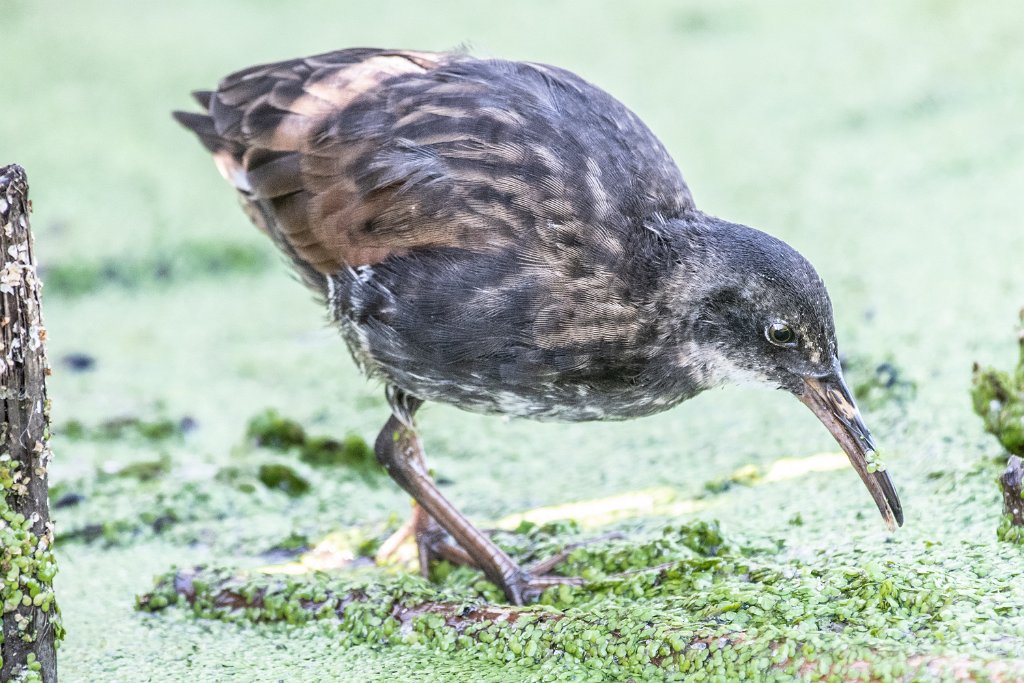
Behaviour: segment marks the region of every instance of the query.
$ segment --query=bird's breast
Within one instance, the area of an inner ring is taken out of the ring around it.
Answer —
[[[624,419],[662,411],[697,393],[698,388],[689,376],[676,372],[664,320],[643,287],[629,284],[621,275],[595,265],[573,273],[560,272],[557,260],[544,262],[522,257],[522,250],[481,254],[438,250],[344,272],[332,280],[331,309],[351,350],[363,369],[423,399],[445,402],[470,411],[561,421]]]

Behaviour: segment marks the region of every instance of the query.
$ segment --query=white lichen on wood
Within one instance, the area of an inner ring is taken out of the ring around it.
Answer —
[[[0,169],[0,375],[0,627],[0,680],[50,682],[56,680],[55,643],[63,634],[53,590],[53,579],[57,569],[53,553],[54,528],[49,519],[47,471],[52,454],[46,442],[49,422],[45,378],[49,373],[44,347],[46,334],[42,321],[40,298],[41,283],[36,270],[28,216],[31,206],[27,198],[28,187],[24,171],[15,165]]]

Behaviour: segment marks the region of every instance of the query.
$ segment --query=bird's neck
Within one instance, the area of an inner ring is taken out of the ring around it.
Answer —
[[[743,270],[736,265],[737,257],[753,247],[761,233],[757,230],[698,212],[693,212],[684,216],[667,220],[654,226],[654,230],[667,243],[668,255],[656,306],[662,313],[659,317],[662,325],[661,336],[665,340],[664,372],[685,375],[685,383],[692,386],[695,394],[725,382],[744,381],[741,369],[735,366],[721,347],[709,339],[708,301],[731,288],[741,287]]]
[[[651,225],[651,229],[667,244],[667,256],[663,260],[666,271],[663,275],[664,286],[660,294],[666,307],[676,313],[676,317],[685,321],[699,313],[698,303],[724,288],[741,284],[743,267],[737,267],[736,260],[754,249],[757,239],[764,235],[760,231],[699,212],[694,211],[682,216]]]

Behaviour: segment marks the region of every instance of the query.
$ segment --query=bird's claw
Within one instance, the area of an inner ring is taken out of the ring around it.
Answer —
[[[570,577],[550,574],[538,575],[533,575],[530,571],[520,570],[504,581],[501,586],[510,602],[516,605],[522,605],[537,601],[546,590],[552,587],[560,585],[582,585],[585,580],[581,577]]]
[[[421,576],[428,577],[431,561],[444,560],[456,565],[463,565],[481,569],[480,564],[445,531],[436,521],[419,506],[415,504],[412,517],[382,545],[377,557],[380,562],[386,557],[397,554],[397,548],[411,537],[415,538]],[[511,603],[521,605],[538,600],[546,589],[559,585],[581,585],[585,582],[581,577],[554,575],[551,571],[566,559],[575,549],[593,543],[622,537],[621,533],[613,532],[565,545],[559,552],[525,567],[513,566],[501,577],[492,579],[505,593]]]

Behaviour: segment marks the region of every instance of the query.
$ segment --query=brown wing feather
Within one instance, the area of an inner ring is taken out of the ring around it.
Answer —
[[[263,226],[305,266],[325,275],[344,268],[379,261],[403,246],[367,239],[359,232],[389,205],[386,193],[366,194],[355,184],[356,166],[375,148],[374,139],[330,139],[320,134],[329,119],[345,116],[346,109],[359,98],[374,100],[382,83],[398,75],[423,71],[438,62],[423,54],[357,50],[249,69],[224,79],[211,98],[209,110],[217,132],[226,142],[235,143],[220,164],[223,174],[245,194],[247,200],[264,204],[262,214],[273,219],[271,226]]]
[[[524,241],[523,236],[533,232],[535,248],[561,239],[558,225],[576,225],[596,239],[614,243],[613,233],[656,215],[672,216],[693,205],[687,187],[667,152],[633,113],[602,91],[564,70],[532,64],[476,60],[463,55],[356,49],[250,68],[223,79],[215,93],[196,94],[209,114],[175,114],[211,150],[222,174],[240,191],[251,217],[295,262],[306,283],[322,289],[325,275],[429,246],[491,251]]]

